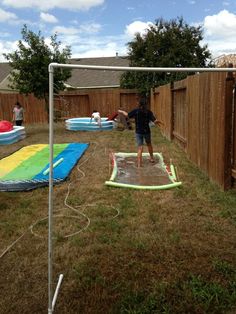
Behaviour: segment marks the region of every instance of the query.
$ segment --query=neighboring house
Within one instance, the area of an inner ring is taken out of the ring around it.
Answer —
[[[65,86],[67,90],[70,89],[101,88],[120,88],[120,78],[123,71],[107,71],[95,70],[77,69],[73,69],[71,78],[66,82]],[[129,59],[126,57],[122,57],[117,55],[114,57],[86,58],[74,58],[70,60],[70,64],[88,65],[109,66],[120,66],[125,67],[129,66]],[[11,68],[8,63],[0,63],[0,92],[5,93],[16,92],[9,87],[9,80]]]
[[[216,67],[228,67],[230,63],[231,64],[235,67],[236,65],[236,54],[231,54],[225,55],[225,54],[218,57],[213,60],[214,62]]]
[[[9,84],[9,80],[11,68],[9,64],[9,63],[4,62],[6,63],[0,63],[0,92],[5,93],[17,92],[17,91],[12,89],[8,86]]]

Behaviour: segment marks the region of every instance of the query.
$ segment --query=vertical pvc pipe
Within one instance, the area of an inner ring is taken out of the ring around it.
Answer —
[[[53,310],[52,297],[52,257],[53,245],[52,245],[53,215],[53,118],[54,120],[53,113],[53,66],[49,65],[49,148],[50,146],[49,155],[49,165],[50,163],[49,172],[49,197],[48,206],[49,204],[48,211],[48,314],[52,314]]]

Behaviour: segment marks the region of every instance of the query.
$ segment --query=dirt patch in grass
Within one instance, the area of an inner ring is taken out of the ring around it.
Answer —
[[[54,234],[53,279],[55,288],[60,272],[65,274],[54,313],[213,313],[224,313],[229,310],[233,311],[236,300],[236,259],[235,250],[236,242],[235,221],[236,191],[222,192],[213,184],[194,166],[188,160],[180,148],[164,139],[156,128],[152,130],[154,151],[162,153],[166,164],[171,159],[178,169],[179,176],[184,185],[175,189],[163,191],[144,191],[105,187],[104,182],[109,179],[111,170],[109,159],[109,152],[136,152],[134,131],[78,132],[67,131],[63,124],[55,124],[55,143],[75,142],[90,143],[89,147],[66,181],[54,187]],[[0,193],[0,253],[22,236],[0,260],[0,288],[1,292],[0,313],[45,313],[47,309],[47,223],[48,201],[48,186],[33,191]],[[5,157],[26,145],[48,143],[48,126],[42,125],[26,126],[27,137],[22,141],[8,146],[0,147],[0,158]],[[32,231],[28,228],[37,221]],[[75,233],[75,236],[64,237]]]

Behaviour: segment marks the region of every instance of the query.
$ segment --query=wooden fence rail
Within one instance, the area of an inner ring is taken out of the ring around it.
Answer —
[[[235,110],[233,110],[233,102],[234,78],[224,73],[211,73],[207,72],[187,77],[184,81],[175,82],[172,86],[168,84],[155,89],[152,93],[151,100],[151,108],[164,123],[162,130],[165,136],[178,142],[186,152],[190,159],[202,169],[210,178],[224,189],[230,188],[232,184],[232,178],[236,178],[236,133]],[[232,120],[234,124],[234,128],[232,128]]]

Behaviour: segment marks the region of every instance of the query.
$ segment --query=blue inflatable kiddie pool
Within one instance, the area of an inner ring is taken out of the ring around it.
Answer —
[[[80,118],[75,118],[69,119],[65,121],[66,125],[66,129],[73,131],[105,131],[114,129],[116,126],[116,122],[115,122],[112,120],[107,120],[107,118],[101,118],[101,129],[100,127],[97,122],[96,123],[93,119],[92,122],[90,117],[82,117]]]
[[[25,127],[21,126],[14,126],[12,130],[8,132],[0,132],[0,145],[8,145],[17,142],[22,139],[25,138]]]

